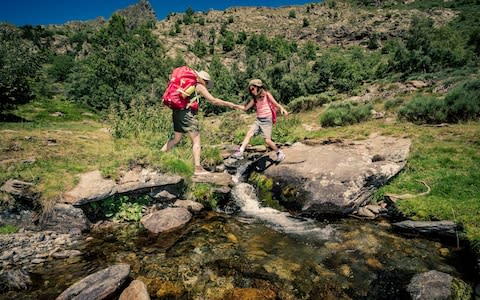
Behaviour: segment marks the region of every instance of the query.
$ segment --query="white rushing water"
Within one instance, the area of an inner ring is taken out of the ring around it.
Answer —
[[[252,185],[245,183],[237,183],[232,192],[234,198],[236,202],[241,208],[241,210],[245,216],[251,217],[259,220],[275,230],[291,234],[307,235],[318,240],[331,240],[334,233],[334,229],[332,226],[328,225],[321,227],[313,220],[304,218],[300,219],[292,216],[288,213],[279,211],[269,207],[262,207],[259,202],[254,188]]]

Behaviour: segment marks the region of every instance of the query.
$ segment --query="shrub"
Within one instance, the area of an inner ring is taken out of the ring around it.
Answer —
[[[148,102],[142,98],[135,98],[129,107],[122,103],[115,103],[110,106],[110,110],[108,116],[111,126],[111,132],[114,138],[118,138],[137,137],[142,134],[148,133],[169,132],[171,129],[170,110],[157,104],[156,106]]]
[[[407,120],[416,124],[436,124],[448,121],[447,120],[447,116],[444,107],[444,102],[431,96],[416,96],[404,106],[399,109],[398,114],[398,118]]]
[[[402,104],[403,104],[404,100],[403,98],[396,98],[392,100],[387,100],[384,104],[384,109],[386,110],[390,110],[399,106]]]
[[[341,126],[354,124],[362,122],[367,120],[370,116],[373,106],[370,104],[359,105],[355,103],[350,103],[346,102],[348,103],[333,104],[321,115],[320,122],[322,126],[326,127]]]
[[[320,94],[318,94],[306,96],[303,96],[296,98],[289,102],[288,106],[288,110],[295,113],[300,112],[307,111],[313,109],[313,108],[321,106],[331,101],[330,97],[328,96],[324,93]]]
[[[453,89],[449,91],[445,99],[445,109],[448,117],[448,121],[456,123],[460,121],[477,120],[480,118],[480,80],[471,80],[459,85]]]
[[[429,96],[418,96],[404,106],[399,109],[399,117],[407,120],[416,124],[436,124],[445,122],[454,123],[463,121],[478,120],[480,116],[480,80],[472,80],[461,84],[452,89],[447,95],[444,100]]]

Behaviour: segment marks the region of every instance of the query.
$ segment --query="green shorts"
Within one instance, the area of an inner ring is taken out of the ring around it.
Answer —
[[[271,139],[272,132],[272,128],[273,124],[271,119],[267,118],[257,118],[255,122],[251,127],[251,130],[253,130],[255,136],[261,133],[265,139]]]
[[[174,127],[175,132],[183,133],[192,132],[199,132],[199,123],[197,115],[199,113],[196,111],[192,111],[189,109],[181,110],[177,110],[173,109],[172,112],[172,116]]]

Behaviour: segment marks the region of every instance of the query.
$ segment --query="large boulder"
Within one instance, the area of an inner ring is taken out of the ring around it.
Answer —
[[[155,234],[173,231],[182,227],[191,220],[192,214],[186,208],[180,207],[170,207],[152,213],[142,218],[141,221],[142,225],[151,233]]]
[[[272,179],[274,191],[282,200],[282,204],[288,208],[298,210],[307,215],[339,215],[350,214],[369,201],[374,191],[404,168],[408,156],[411,143],[409,139],[378,136],[374,136],[365,140],[346,142],[348,141],[321,142],[308,145],[301,143],[296,143],[292,147],[284,149],[287,158],[279,164],[267,164],[264,174]]]

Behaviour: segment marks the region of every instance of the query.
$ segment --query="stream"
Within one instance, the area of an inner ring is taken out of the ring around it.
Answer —
[[[92,273],[117,263],[127,263],[131,265],[130,278],[142,280],[147,286],[152,299],[409,299],[406,287],[413,275],[432,270],[437,270],[468,281],[469,267],[464,250],[426,239],[404,237],[393,233],[387,221],[364,221],[353,219],[326,220],[322,221],[294,217],[286,213],[260,205],[253,187],[246,183],[239,183],[233,188],[232,195],[240,209],[238,213],[232,214],[210,211],[197,215],[180,231],[152,236],[138,224],[127,224],[99,227],[91,231],[77,247],[83,255],[63,260],[50,260],[29,270],[34,286],[27,291],[0,293],[0,299],[53,299],[72,284]]]

